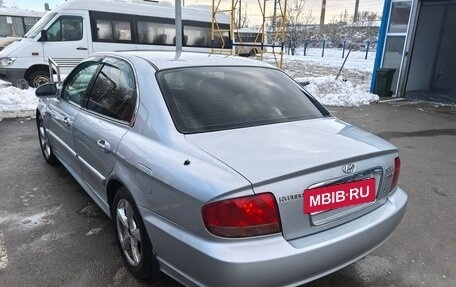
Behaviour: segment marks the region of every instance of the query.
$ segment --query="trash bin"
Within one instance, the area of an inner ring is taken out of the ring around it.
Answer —
[[[392,93],[391,88],[394,73],[396,69],[388,68],[378,68],[376,72],[376,78],[375,89],[374,93],[381,97],[391,97]]]

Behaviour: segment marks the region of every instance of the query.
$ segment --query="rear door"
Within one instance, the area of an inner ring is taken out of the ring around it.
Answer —
[[[98,74],[88,95],[88,99],[84,109],[81,110],[74,124],[74,135],[75,147],[81,163],[82,173],[82,177],[102,201],[107,202],[106,191],[106,179],[113,169],[116,161],[116,153],[118,145],[124,135],[130,127],[136,106],[137,94],[135,77],[131,65],[125,61],[120,59],[107,57],[103,61],[102,66]]]
[[[83,20],[89,17],[83,12],[79,13],[63,14],[56,19],[47,29],[47,40],[43,42],[44,58],[47,63],[49,57],[53,58],[61,68],[63,74],[67,73],[80,62],[84,58],[89,55],[89,45],[88,32],[91,28],[87,26],[88,21]]]

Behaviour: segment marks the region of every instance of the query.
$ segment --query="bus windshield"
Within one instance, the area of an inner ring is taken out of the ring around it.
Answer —
[[[24,36],[24,38],[35,38],[48,23],[54,18],[57,13],[53,12],[55,13],[48,13],[37,22]]]

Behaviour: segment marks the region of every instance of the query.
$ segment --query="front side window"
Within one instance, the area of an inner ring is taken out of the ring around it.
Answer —
[[[82,39],[83,35],[83,21],[81,17],[61,17],[55,22],[51,25],[47,31],[47,41],[77,41]]]
[[[74,69],[70,75],[65,79],[62,90],[62,98],[79,106],[83,106],[84,96],[87,88],[90,82],[98,67],[99,63],[90,61],[82,63]]]
[[[132,69],[129,64],[121,60],[113,59],[107,59],[104,64],[94,83],[93,87],[90,94],[87,108],[92,111],[121,121],[130,122],[136,106],[136,87],[134,74]]]
[[[299,85],[282,72],[274,69],[257,67],[196,67],[166,70],[162,71],[157,74],[158,81],[175,124],[178,130],[183,133],[195,133],[285,122],[321,117],[330,114],[316,103],[303,92]]]

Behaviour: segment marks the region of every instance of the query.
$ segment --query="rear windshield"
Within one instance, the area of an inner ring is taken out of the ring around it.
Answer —
[[[195,133],[277,123],[323,117],[329,113],[304,93],[300,86],[279,70],[259,67],[222,67],[201,67],[183,68],[160,71],[157,75],[158,81],[176,127],[181,133]]]

